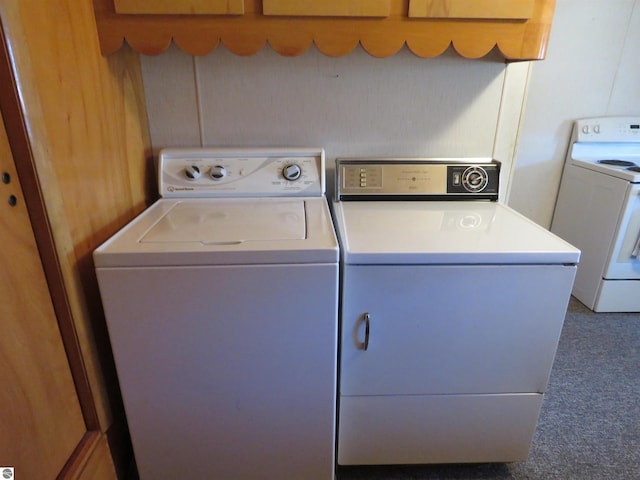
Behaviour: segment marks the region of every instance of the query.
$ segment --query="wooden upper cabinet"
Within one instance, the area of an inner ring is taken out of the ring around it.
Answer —
[[[114,0],[115,13],[120,14],[207,14],[230,15],[239,15],[244,13],[244,0]]]
[[[462,19],[507,19],[524,20],[532,18],[536,0],[409,0],[409,17],[416,18],[439,18]]]
[[[263,0],[263,15],[313,16],[365,17],[386,17],[390,15],[390,10],[391,0]]]
[[[481,58],[496,49],[508,61],[544,59],[546,53],[556,0],[93,0],[102,54],[116,52],[126,41],[135,51],[150,55],[162,53],[173,43],[191,55],[205,55],[221,45],[237,55],[253,55],[267,45],[284,56],[300,55],[313,46],[326,55],[337,56],[348,54],[359,46],[374,57],[387,57],[405,47],[421,58],[436,57],[451,47],[464,58]]]

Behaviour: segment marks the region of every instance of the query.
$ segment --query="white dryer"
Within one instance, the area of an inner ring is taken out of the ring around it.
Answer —
[[[159,160],[159,187],[162,198],[94,252],[94,261],[140,479],[149,480],[165,478],[226,479],[298,478],[326,480],[334,477],[335,413],[337,349],[338,246],[325,195],[324,152],[320,149],[198,149],[162,151]]]
[[[509,462],[527,458],[563,324],[580,251],[496,200],[498,196],[499,163],[490,161],[375,159],[337,160],[337,201],[333,203],[334,217],[341,246],[342,268],[340,320],[340,363],[338,449],[338,465]]]

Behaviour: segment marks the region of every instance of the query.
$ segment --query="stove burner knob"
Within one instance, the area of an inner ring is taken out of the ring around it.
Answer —
[[[225,167],[220,165],[216,165],[211,168],[211,172],[210,173],[211,177],[215,180],[220,180],[224,178],[227,174]]]
[[[479,167],[468,167],[464,172],[462,176],[462,181],[464,188],[468,191],[473,193],[482,191],[487,186],[488,182],[488,174],[483,168]]]
[[[201,177],[201,173],[199,167],[195,165],[190,165],[185,168],[185,174],[188,179],[192,180],[196,180]]]
[[[291,164],[286,166],[285,166],[282,172],[283,175],[286,180],[293,181],[298,180],[302,174],[302,170],[300,166],[296,164]]]

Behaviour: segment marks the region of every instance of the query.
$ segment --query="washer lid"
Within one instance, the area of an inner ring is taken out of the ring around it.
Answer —
[[[465,201],[457,202],[396,201],[392,202],[335,202],[334,209],[338,233],[341,240],[343,262],[347,264],[539,264],[578,263],[580,251],[558,237],[508,207],[498,203]]]
[[[306,227],[304,201],[282,199],[282,200],[249,199],[241,202],[220,200],[214,204],[210,201],[178,201],[140,239],[140,243],[163,243],[198,242],[204,245],[225,244],[237,244],[250,241],[300,240],[306,239]]]
[[[93,254],[95,267],[130,267],[283,264],[338,263],[339,249],[326,198],[322,197],[293,197],[194,199],[160,199],[98,248]]]

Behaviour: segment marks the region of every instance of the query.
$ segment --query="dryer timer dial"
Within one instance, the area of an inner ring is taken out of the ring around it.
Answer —
[[[484,168],[477,166],[467,168],[462,175],[462,183],[465,189],[470,192],[474,193],[483,191],[487,186],[489,181],[489,177],[487,172]]]

